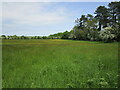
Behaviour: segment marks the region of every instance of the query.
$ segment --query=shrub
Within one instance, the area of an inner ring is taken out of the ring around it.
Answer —
[[[99,34],[100,39],[105,42],[112,42],[116,37],[116,35],[111,32],[112,30],[112,28],[108,27],[110,28],[106,27],[108,28],[104,28],[104,30],[100,31]]]

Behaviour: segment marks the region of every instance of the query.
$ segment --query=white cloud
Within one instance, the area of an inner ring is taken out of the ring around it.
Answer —
[[[51,4],[49,3],[3,3],[3,20],[12,20],[12,21],[15,26],[17,24],[20,25],[18,24],[22,25],[21,24],[33,26],[40,25],[40,26],[43,25],[51,25],[61,23],[68,21],[69,16],[66,15],[66,9],[62,7],[57,7],[56,9],[52,10],[50,8],[50,12],[49,9]]]

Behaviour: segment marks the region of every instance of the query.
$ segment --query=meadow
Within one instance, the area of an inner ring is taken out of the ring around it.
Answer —
[[[117,42],[111,43],[107,43],[88,41],[84,41],[64,40],[58,39],[40,40],[36,40],[32,39],[34,40],[3,40],[2,43],[2,84],[3,88],[117,88],[118,84],[118,76],[119,78],[118,71],[118,44]]]

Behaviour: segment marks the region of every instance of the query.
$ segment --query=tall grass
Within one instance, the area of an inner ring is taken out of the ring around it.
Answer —
[[[3,88],[117,88],[118,84],[117,82],[118,78],[118,43],[107,43],[93,42],[83,41],[61,40],[3,40],[2,54],[3,58],[3,63],[2,61],[3,67],[2,77],[3,81]]]

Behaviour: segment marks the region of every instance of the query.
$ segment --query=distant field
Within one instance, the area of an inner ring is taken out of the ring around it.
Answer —
[[[96,42],[84,41],[64,40],[3,40],[2,53],[3,62],[2,63],[2,70],[3,88],[92,88],[101,88],[99,87],[105,88],[109,87],[110,88],[115,88],[119,85],[117,84],[118,80],[118,43],[106,43]]]

